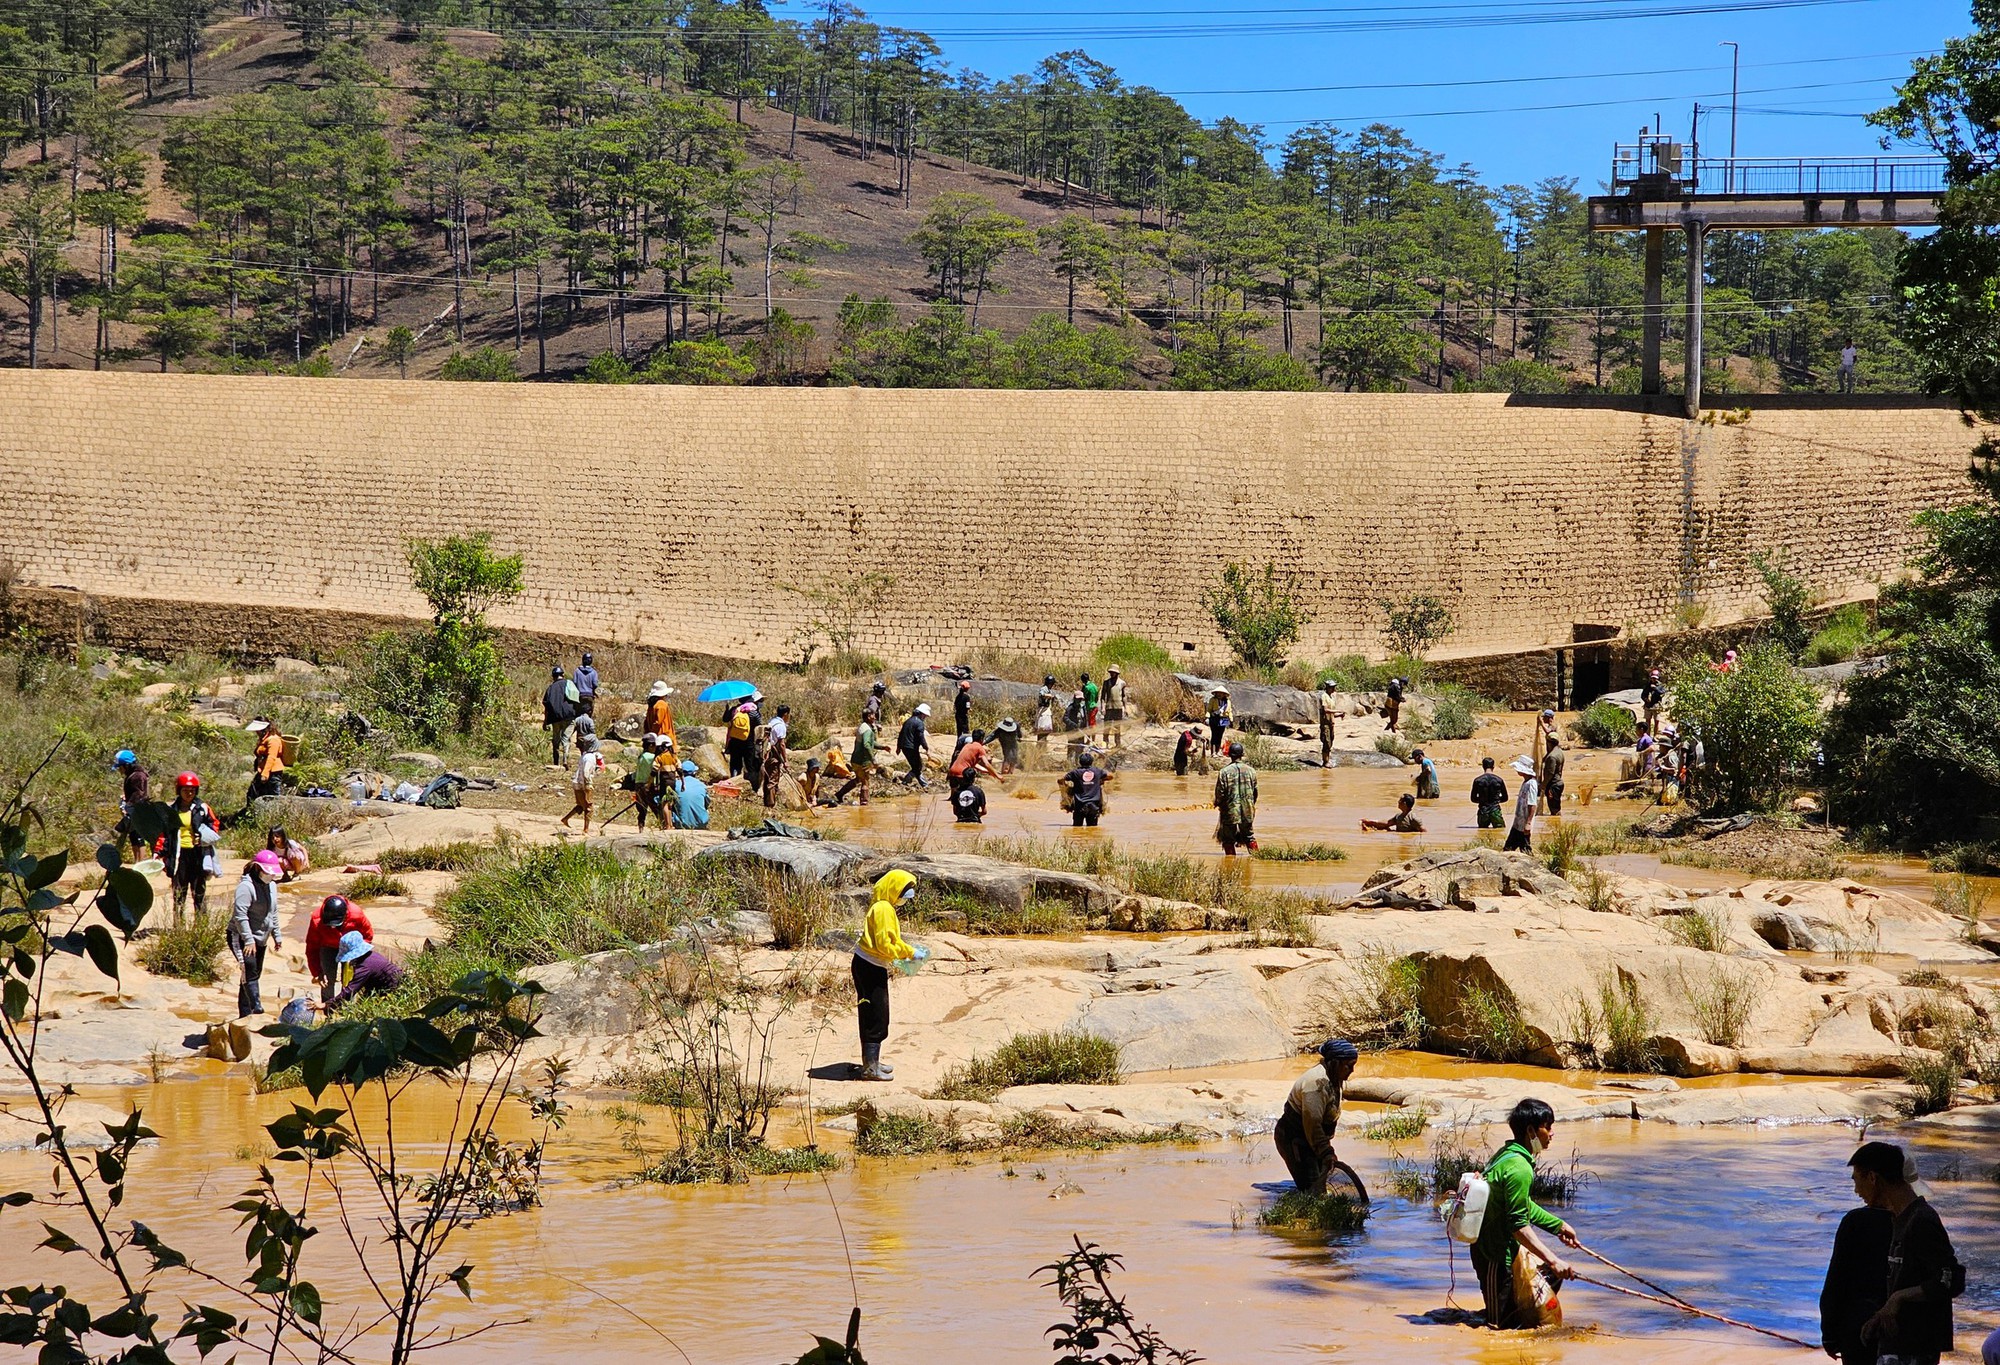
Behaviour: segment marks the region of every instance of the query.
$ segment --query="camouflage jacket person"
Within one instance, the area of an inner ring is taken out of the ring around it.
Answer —
[[[1216,778],[1214,788],[1214,804],[1222,824],[1228,828],[1241,829],[1252,824],[1257,806],[1258,788],[1256,771],[1246,762],[1238,758],[1221,769]]]

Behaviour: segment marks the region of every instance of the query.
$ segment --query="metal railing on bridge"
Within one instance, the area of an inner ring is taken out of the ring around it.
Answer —
[[[1640,144],[1620,144],[1615,148],[1611,182],[1611,193],[1737,195],[1776,197],[1935,195],[1946,190],[1947,163],[1941,158],[1922,156],[1747,158],[1685,156],[1683,146],[1651,139]]]

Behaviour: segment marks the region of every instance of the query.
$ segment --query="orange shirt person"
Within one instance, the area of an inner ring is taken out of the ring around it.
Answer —
[[[674,691],[663,680],[654,682],[649,692],[643,729],[643,734],[658,734],[666,736],[669,742],[668,747],[678,754],[678,748],[671,709],[667,699]]]

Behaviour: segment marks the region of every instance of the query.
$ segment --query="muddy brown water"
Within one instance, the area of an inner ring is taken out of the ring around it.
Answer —
[[[858,1298],[867,1357],[878,1365],[929,1365],[936,1360],[1047,1361],[1042,1331],[1059,1316],[1053,1295],[1033,1278],[1079,1234],[1126,1258],[1115,1287],[1172,1342],[1217,1361],[1686,1362],[1807,1358],[1800,1350],[1581,1285],[1564,1289],[1565,1329],[1498,1335],[1426,1319],[1433,1310],[1478,1304],[1462,1250],[1453,1261],[1429,1209],[1388,1193],[1389,1146],[1346,1134],[1339,1147],[1376,1192],[1376,1211],[1365,1232],[1339,1238],[1264,1230],[1254,1220],[1284,1177],[1267,1138],[1082,1154],[854,1162],[825,1178],[768,1178],[740,1187],[668,1188],[621,1183],[633,1163],[600,1106],[587,1105],[552,1149],[545,1207],[468,1228],[454,1250],[475,1265],[473,1302],[441,1296],[432,1321],[443,1327],[518,1322],[433,1354],[438,1361],[535,1362],[563,1351],[614,1360],[771,1361],[795,1359],[814,1330],[837,1334]],[[1847,1127],[1696,1130],[1599,1120],[1559,1128],[1555,1157],[1576,1157],[1591,1179],[1567,1214],[1596,1249],[1712,1310],[1816,1341],[1816,1298],[1833,1229],[1853,1198],[1841,1164],[1857,1141]],[[224,1207],[249,1182],[260,1127],[297,1096],[258,1095],[234,1075],[150,1086],[134,1096],[166,1138],[134,1161],[132,1212],[210,1268],[240,1265],[240,1237]],[[1914,1144],[1973,1281],[1959,1314],[1962,1347],[2000,1319],[2000,1186],[1985,1175],[1999,1155],[1986,1143],[1935,1136]],[[350,1253],[328,1234],[308,1267],[331,1303],[356,1304],[363,1290]],[[414,1130],[443,1122],[442,1092],[421,1090],[405,1100],[404,1122]],[[17,1272],[81,1282],[78,1264],[39,1251],[16,1262]],[[17,1153],[0,1158],[0,1179],[33,1181],[41,1163]]]

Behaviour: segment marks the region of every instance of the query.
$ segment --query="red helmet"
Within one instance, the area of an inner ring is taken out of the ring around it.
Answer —
[[[201,782],[199,775],[192,771],[183,771],[176,776],[175,783],[176,789],[199,789]]]

